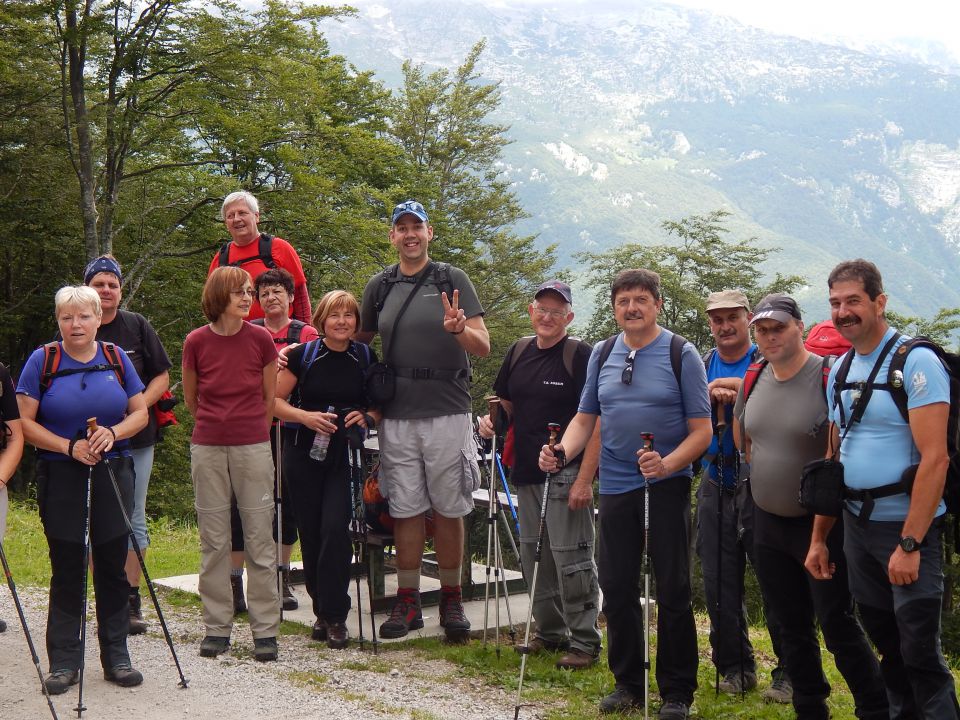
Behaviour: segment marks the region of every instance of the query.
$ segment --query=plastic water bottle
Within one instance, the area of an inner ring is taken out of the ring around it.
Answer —
[[[310,458],[316,461],[325,461],[330,441],[330,437],[328,434],[317,432],[313,441],[309,454]],[[332,406],[328,406],[326,413],[333,413],[336,409]]]

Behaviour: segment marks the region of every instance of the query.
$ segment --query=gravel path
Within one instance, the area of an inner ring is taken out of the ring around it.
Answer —
[[[252,660],[252,642],[247,623],[241,622],[235,627],[232,651],[216,659],[201,659],[197,652],[203,629],[198,610],[162,606],[189,688],[178,688],[179,678],[153,611],[146,614],[152,625],[147,634],[128,639],[133,665],[146,676],[143,686],[126,690],[102,680],[92,613],[88,630],[84,702],[89,720],[176,720],[245,720],[254,718],[348,720],[383,718],[486,720],[512,718],[514,697],[475,680],[458,676],[457,669],[444,661],[426,660],[412,651],[395,651],[375,657],[369,650],[332,651],[302,635],[280,637],[280,661],[260,664]],[[0,583],[0,615],[10,626],[0,639],[0,719],[50,717],[9,591]],[[44,644],[46,591],[36,589],[20,590],[43,673],[47,671]],[[52,700],[61,718],[76,717],[77,687]],[[530,707],[523,711],[525,720],[541,717]]]

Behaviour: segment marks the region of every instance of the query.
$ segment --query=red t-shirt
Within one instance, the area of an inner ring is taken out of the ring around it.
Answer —
[[[278,351],[286,347],[288,343],[286,341],[289,324],[288,322],[278,333],[271,333]],[[299,343],[305,343],[311,340],[319,338],[317,330],[310,324],[303,326],[300,332],[300,338]]]
[[[191,442],[201,445],[220,445],[231,446],[255,444],[269,440],[269,431],[266,422],[266,409],[263,397],[263,369],[269,365],[275,367],[277,353],[270,331],[244,322],[240,332],[229,336],[217,335],[208,325],[193,330],[183,343],[182,366],[197,373],[198,408]]]
[[[306,279],[299,256],[294,248],[286,241],[278,237],[274,237],[271,246],[273,259],[276,266],[285,269],[293,276],[295,288],[306,287]],[[235,242],[230,242],[228,250],[228,262],[233,263],[250,258],[256,258],[239,266],[249,273],[254,282],[267,268],[259,257],[259,238],[239,248]],[[263,311],[257,299],[255,298],[247,319],[251,320],[264,317]],[[212,260],[208,270],[208,277],[219,265],[219,249]]]

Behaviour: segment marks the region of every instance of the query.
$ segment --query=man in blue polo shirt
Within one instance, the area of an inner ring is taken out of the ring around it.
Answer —
[[[884,316],[886,299],[879,270],[869,261],[859,259],[838,264],[828,278],[832,320],[842,335],[852,343],[854,354],[845,378],[839,385],[839,406],[834,391],[843,362],[835,364],[828,383],[831,427],[828,455],[832,456],[839,450],[848,498],[843,515],[849,586],[857,601],[863,625],[880,654],[881,668],[890,703],[890,717],[950,720],[960,717],[954,681],[940,649],[940,624],[943,583],[941,539],[945,509],[942,497],[948,462],[946,435],[950,397],[948,376],[940,360],[928,348],[915,348],[907,354],[901,383],[906,392],[909,422],[902,418],[886,380],[894,350],[907,339],[888,325]],[[805,566],[816,579],[829,579],[834,572],[825,540],[836,519],[817,515]],[[913,466],[916,473],[911,494],[901,492],[887,496],[880,489],[898,483],[905,471]],[[854,403],[865,406],[860,422],[851,422]],[[876,381],[867,384],[874,369]]]
[[[626,712],[644,706],[644,626],[640,592],[644,538],[645,483],[650,483],[649,548],[657,590],[657,646],[656,679],[662,699],[659,720],[686,720],[697,684],[698,655],[689,574],[691,463],[705,452],[711,437],[710,409],[703,362],[692,344],[683,342],[677,374],[671,356],[674,334],[656,324],[662,305],[659,275],[646,269],[620,271],[610,289],[614,315],[621,330],[604,362],[600,362],[605,342],[598,343],[591,356],[579,409],[555,449],[544,446],[539,457],[541,470],[556,472],[559,457],[575,458],[583,450],[601,414],[599,537],[598,569],[608,630],[608,663],[617,683],[614,691],[600,702],[601,713]],[[643,449],[641,433],[654,433],[654,449]]]

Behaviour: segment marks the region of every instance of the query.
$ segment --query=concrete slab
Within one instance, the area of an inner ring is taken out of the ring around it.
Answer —
[[[354,642],[359,639],[359,632],[357,608],[362,608],[363,634],[368,641],[371,637],[370,605],[366,578],[361,578],[359,604],[356,581],[352,581],[349,589],[353,610],[346,621]],[[526,622],[529,605],[527,592],[511,591],[508,599],[501,596],[499,604],[500,627],[507,629],[511,623],[518,628]],[[464,602],[464,610],[474,632],[483,630],[484,625],[484,609],[488,611],[488,628],[493,629],[496,625],[496,606],[491,583],[489,604],[482,599]],[[299,602],[299,609],[292,611],[283,611],[284,619],[312,627],[315,619],[310,599],[303,584],[293,584],[292,589]],[[439,625],[437,606],[425,606],[423,610],[424,628],[413,631],[405,638],[442,636],[444,631]],[[198,575],[192,574],[157,579],[153,581],[159,586],[198,594]],[[474,582],[483,593],[485,566],[473,564],[471,569]],[[385,575],[386,593],[388,597],[395,596],[397,590],[396,575],[392,573]],[[439,581],[424,575],[421,579],[421,590],[426,591],[441,589]],[[387,613],[376,612],[373,623],[378,627],[387,617]],[[519,572],[506,570],[507,579],[512,580],[522,577]],[[291,563],[293,569],[302,568],[302,563]],[[397,642],[385,639],[381,642]],[[518,633],[518,642],[523,640]]]

